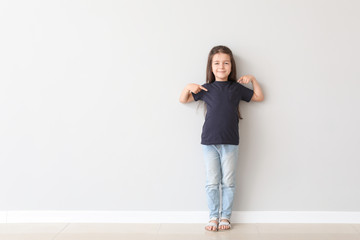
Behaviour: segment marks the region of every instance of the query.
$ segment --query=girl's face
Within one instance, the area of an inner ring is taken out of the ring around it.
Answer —
[[[228,77],[231,72],[231,60],[229,55],[227,54],[222,53],[218,53],[214,55],[212,59],[212,71],[215,77],[215,80],[218,81],[227,81],[228,79]]]

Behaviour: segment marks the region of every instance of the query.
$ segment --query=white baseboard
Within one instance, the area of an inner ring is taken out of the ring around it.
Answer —
[[[86,223],[203,223],[208,221],[208,212],[202,211],[2,211],[0,214],[0,223]],[[360,223],[360,212],[329,212],[297,211],[234,211],[232,217],[232,223]]]

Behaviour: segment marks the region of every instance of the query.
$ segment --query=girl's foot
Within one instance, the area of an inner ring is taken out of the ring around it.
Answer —
[[[218,219],[216,218],[211,218],[209,222],[205,227],[206,230],[211,231],[218,231]]]
[[[229,230],[231,227],[230,220],[226,218],[221,218],[219,226],[220,231],[221,230]]]

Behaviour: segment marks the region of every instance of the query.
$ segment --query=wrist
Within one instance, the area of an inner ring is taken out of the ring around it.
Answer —
[[[191,94],[193,87],[193,85],[195,84],[191,83],[186,86],[186,87],[188,94]]]
[[[190,90],[190,84],[186,85],[186,86],[185,88],[188,93]]]

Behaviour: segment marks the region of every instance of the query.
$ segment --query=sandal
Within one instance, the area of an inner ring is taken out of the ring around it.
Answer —
[[[209,221],[209,222],[205,227],[206,230],[209,231],[218,231],[218,218],[214,217],[212,217]],[[209,227],[215,227],[215,230],[211,230],[207,229]],[[216,223],[214,222],[212,221],[216,221]]]
[[[231,228],[231,226],[230,219],[226,218],[221,218],[220,217],[219,229],[222,230],[230,230]],[[220,228],[220,226],[229,226],[227,227],[229,228],[225,229]],[[221,221],[224,220],[226,221]]]

